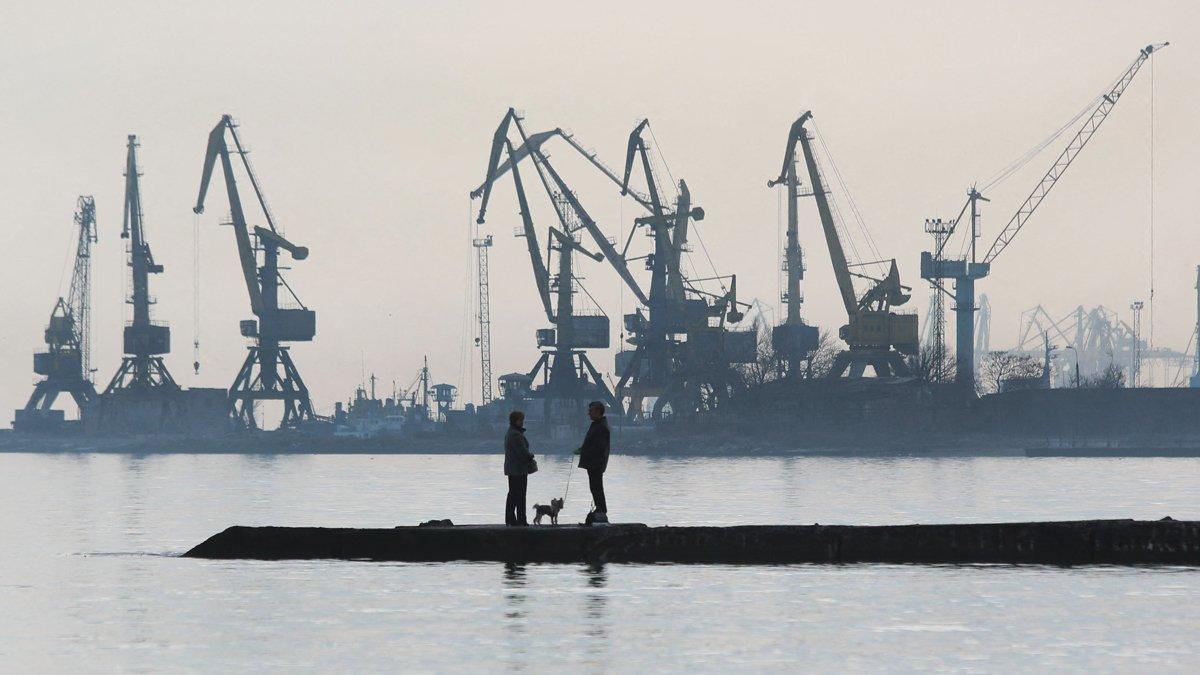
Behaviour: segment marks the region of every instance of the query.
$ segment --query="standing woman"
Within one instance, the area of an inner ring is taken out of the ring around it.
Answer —
[[[533,453],[529,449],[529,444],[524,434],[524,412],[515,409],[509,416],[509,427],[505,437],[504,448],[505,452],[504,473],[508,479],[508,489],[505,512],[505,522],[507,526],[524,526],[528,524],[526,513],[526,496],[528,475],[536,472],[537,468]]]

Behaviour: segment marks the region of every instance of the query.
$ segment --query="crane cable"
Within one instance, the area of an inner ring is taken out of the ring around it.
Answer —
[[[821,145],[823,155],[828,162],[836,181],[850,208],[859,232],[873,260],[882,264],[883,258],[879,251],[869,230],[866,226],[865,220],[852,195],[845,180],[838,167],[825,139],[815,120],[812,123],[818,141]],[[856,263],[862,263],[863,258],[858,251],[853,237],[847,236],[847,242],[853,254],[857,258]],[[832,209],[843,224],[843,230],[846,219],[841,216],[840,209],[837,200],[830,200]]]
[[[1150,59],[1149,125],[1149,320],[1149,350],[1154,350],[1155,316],[1154,310],[1155,292],[1155,153],[1154,102],[1155,95],[1154,86],[1154,60]],[[1151,380],[1149,385],[1153,386],[1153,371],[1150,372]]]
[[[679,193],[678,184],[661,149],[661,145],[657,139],[652,125],[647,124],[652,141],[661,163],[671,180],[672,189],[677,200]],[[720,275],[697,228],[691,230],[695,238],[699,243],[712,272],[712,276],[717,282],[723,293],[728,293],[728,289]],[[701,276],[691,258],[690,254],[684,254],[692,268],[693,274],[697,277]],[[659,186],[660,193],[662,192]]]
[[[1104,97],[1103,93],[1092,98],[1071,118],[1045,138],[1003,168],[992,174],[984,184],[980,191],[985,194],[1008,179],[1023,168],[1044,150],[1095,108]]]

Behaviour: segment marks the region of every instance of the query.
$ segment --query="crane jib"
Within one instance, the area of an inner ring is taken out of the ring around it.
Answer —
[[[994,241],[982,261],[990,264],[1011,242],[1108,116],[1142,66],[1154,53],[1169,43],[1148,46],[1139,51],[1139,55],[1108,92],[1103,95],[1100,103],[1015,213]]]

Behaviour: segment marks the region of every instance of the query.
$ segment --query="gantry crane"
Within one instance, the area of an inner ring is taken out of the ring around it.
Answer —
[[[59,395],[64,393],[72,396],[82,418],[96,398],[90,362],[91,340],[91,249],[97,238],[94,197],[79,196],[74,221],[77,231],[73,271],[68,296],[57,298],[44,334],[47,351],[34,354],[34,372],[42,377],[24,408],[15,412],[14,429],[35,431],[52,429],[63,421],[62,412],[51,409]]]
[[[122,238],[128,240],[128,250],[132,287],[132,292],[127,301],[133,308],[132,322],[124,327],[123,338],[124,356],[120,366],[104,391],[105,395],[118,391],[167,390],[178,390],[179,387],[170,374],[161,356],[170,352],[170,330],[168,326],[152,323],[150,309],[153,302],[149,294],[149,275],[163,273],[163,266],[155,261],[145,237],[140,191],[140,175],[137,164],[137,135],[128,135],[125,177],[125,195]]]
[[[835,358],[829,377],[837,378],[847,374],[852,377],[862,377],[869,365],[878,377],[906,375],[911,373],[904,356],[915,354],[919,348],[917,315],[893,313],[892,309],[909,301],[908,288],[901,283],[895,260],[856,263],[855,268],[882,263],[887,265],[888,272],[879,279],[853,270],[845,253],[832,212],[826,187],[811,146],[812,138],[804,126],[812,117],[811,111],[806,111],[793,124],[790,130],[783,170],[775,183],[796,180],[788,176],[788,168],[794,161],[797,143],[802,151],[809,179],[811,194],[815,201],[835,276],[848,321],[839,331],[839,336],[848,346]],[[868,280],[872,285],[859,297],[852,282],[856,276]]]
[[[201,214],[215,163],[220,158],[240,263],[252,311],[257,318],[240,322],[241,334],[254,340],[229,392],[231,411],[236,421],[246,428],[256,428],[255,403],[266,400],[277,400],[283,403],[282,427],[295,427],[314,418],[309,392],[284,343],[311,341],[315,335],[315,312],[304,306],[280,273],[279,252],[282,248],[294,260],[305,260],[309,252],[307,248],[292,243],[279,232],[231,117],[225,114],[210,132],[195,211]],[[227,135],[233,142],[232,152],[240,157],[268,227],[250,226],[247,222],[238,189]],[[280,307],[280,286],[286,290],[298,307]]]
[[[981,259],[977,258],[977,240],[979,236],[979,203],[988,201],[974,185],[968,191],[966,201],[956,218],[952,220],[949,232],[932,252],[921,253],[921,276],[943,292],[950,293],[941,283],[945,280],[954,280],[953,296],[956,319],[956,383],[973,396],[975,390],[974,315],[975,309],[974,282],[987,276],[995,259],[1006,249],[1108,116],[1144,63],[1157,51],[1170,43],[1164,43],[1145,46],[1112,86],[1099,97],[1090,115],[997,236]],[[961,220],[969,212],[969,254],[962,258],[952,259],[944,257],[945,245]]]
[[[620,412],[618,402],[588,357],[585,349],[609,347],[609,323],[606,315],[578,315],[574,305],[576,276],[572,257],[578,252],[597,261],[605,259],[603,254],[589,252],[576,241],[577,233],[593,221],[540,149],[540,143],[531,143],[518,114],[510,108],[495,132],[485,181],[471,197],[482,197],[477,222],[484,223],[494,182],[506,171],[511,171],[522,223],[519,236],[524,238],[541,304],[547,319],[555,327],[536,331],[537,344],[543,353],[526,377],[531,384],[541,375],[544,383],[528,393],[544,400],[546,418],[555,417],[555,404],[569,401],[565,414],[577,414],[581,402],[599,398]],[[539,178],[557,214],[558,226],[548,228],[547,250],[544,259],[518,164],[520,159],[509,136],[511,129],[515,129],[533,162]],[[552,277],[549,270],[552,252],[557,254],[557,273]]]

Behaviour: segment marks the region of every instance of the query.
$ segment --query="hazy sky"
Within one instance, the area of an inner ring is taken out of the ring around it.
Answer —
[[[1200,6],[1193,2],[738,3],[708,10],[703,3],[303,3],[7,3],[0,11],[0,113],[3,321],[0,325],[0,410],[22,406],[34,382],[30,359],[55,298],[66,291],[76,195],[95,194],[100,230],[94,265],[94,359],[101,388],[118,366],[126,272],[120,228],[126,134],[141,137],[142,187],[149,242],[167,272],[152,279],[156,318],[171,323],[174,347],[167,364],[186,386],[228,386],[245,353],[236,322],[250,315],[230,231],[217,225],[228,208],[219,182],[200,218],[201,374],[192,376],[194,203],[206,136],[223,112],[236,116],[273,210],[289,237],[313,251],[287,278],[318,317],[318,338],[292,352],[322,413],[350,395],[364,370],[406,386],[427,354],[434,377],[479,395],[471,302],[468,191],[481,181],[492,134],[508,105],[524,110],[531,131],[562,125],[613,164],[622,163],[626,137],[639,118],[648,117],[674,176],[685,179],[708,217],[696,227],[720,272],[737,274],[741,295],[778,306],[778,194],[764,183],[777,174],[788,127],[799,112],[810,109],[882,253],[896,257],[923,316],[928,294],[917,267],[925,217],[956,215],[968,185],[989,176],[1057,128],[1112,81],[1148,42],[1172,41],[1155,59],[1155,342],[1182,350],[1195,323],[1195,265],[1200,263],[1200,234],[1194,226],[1200,103]],[[1142,72],[1102,130],[979,288],[994,306],[993,346],[1014,341],[1019,311],[1042,302],[1059,315],[1080,304],[1126,309],[1132,299],[1148,299],[1150,282],[1150,74]],[[484,232],[494,234],[492,307],[495,374],[528,369],[537,357],[532,332],[544,324],[522,242],[510,236],[519,221],[510,183],[499,187]],[[804,308],[809,321],[835,330],[844,320],[812,204],[804,204],[801,237],[809,267]],[[551,155],[603,228],[617,236],[636,212],[560,145]],[[983,242],[988,244],[1053,158],[1048,154],[988,196]],[[614,319],[632,306],[608,266],[588,263],[584,282]],[[596,364],[611,372],[611,353],[595,353]]]

